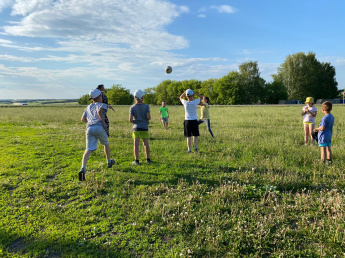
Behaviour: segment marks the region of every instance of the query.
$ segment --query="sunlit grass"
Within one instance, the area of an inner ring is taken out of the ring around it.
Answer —
[[[165,131],[158,119],[158,106],[151,106],[150,142],[153,164],[134,167],[129,164],[133,159],[133,147],[131,125],[128,121],[128,107],[116,107],[116,113],[109,112],[110,126],[110,147],[117,164],[108,170],[101,146],[91,157],[88,164],[87,181],[80,183],[77,176],[85,146],[85,125],[79,121],[85,107],[0,107],[0,199],[0,255],[6,256],[43,257],[110,257],[137,256],[174,257],[201,256],[216,257],[251,256],[296,257],[343,256],[345,252],[344,162],[344,106],[334,106],[335,123],[332,146],[334,163],[331,167],[320,163],[320,152],[317,146],[304,146],[302,118],[300,114],[302,106],[261,106],[211,107],[211,126],[216,138],[212,139],[203,123],[200,127],[199,154],[186,154],[186,143],[183,134],[184,111],[182,107],[169,106],[169,130]],[[144,162],[144,151],[141,145],[140,158]],[[318,124],[323,116],[320,111],[316,119]]]

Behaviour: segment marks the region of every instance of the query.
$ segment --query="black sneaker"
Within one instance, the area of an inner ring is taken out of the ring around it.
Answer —
[[[196,147],[195,149],[195,153],[199,153],[199,151]]]
[[[154,162],[150,159],[147,159],[146,163],[148,164],[152,164]]]
[[[79,172],[79,181],[85,181],[86,180],[85,175],[85,170],[81,169]]]
[[[108,162],[107,167],[110,168],[115,164],[115,160],[114,159],[110,159],[110,162]]]

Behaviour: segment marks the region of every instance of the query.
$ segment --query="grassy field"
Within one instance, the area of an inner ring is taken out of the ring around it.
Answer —
[[[85,182],[78,182],[78,175],[85,146],[85,124],[79,121],[85,107],[0,107],[0,257],[7,257],[239,257],[345,257],[345,197],[344,162],[345,150],[344,117],[345,107],[337,105],[332,112],[336,119],[333,136],[333,165],[329,166],[320,163],[320,151],[318,147],[303,145],[302,106],[257,106],[211,107],[211,125],[216,139],[211,138],[204,123],[200,126],[199,153],[186,154],[186,144],[183,134],[184,111],[182,106],[169,106],[170,129],[166,132],[158,120],[158,106],[151,106],[152,121],[150,125],[151,138],[150,143],[153,163],[136,167],[129,165],[133,159],[133,145],[131,137],[131,125],[128,121],[128,107],[116,107],[116,113],[109,112],[111,138],[109,144],[117,165],[108,170],[101,146],[90,158]],[[319,111],[316,119],[317,125],[322,118],[321,107],[317,106]],[[141,145],[140,156],[144,161],[144,151]]]

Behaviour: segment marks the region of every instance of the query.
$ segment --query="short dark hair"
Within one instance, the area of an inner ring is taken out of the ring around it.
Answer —
[[[206,99],[207,103],[209,103],[209,97],[205,96],[204,98]]]
[[[102,84],[101,84],[97,86],[98,91],[99,90],[103,87],[105,86]]]
[[[330,112],[332,109],[332,103],[328,101],[325,101],[322,105],[322,109],[328,112]]]
[[[162,100],[162,102],[167,102],[164,100]]]

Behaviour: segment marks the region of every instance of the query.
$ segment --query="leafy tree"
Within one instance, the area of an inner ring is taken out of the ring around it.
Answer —
[[[179,97],[185,89],[183,87],[183,83],[179,81],[173,81],[168,85],[167,89],[168,95],[166,99],[165,99],[167,104],[172,105],[176,105],[181,104]],[[162,98],[159,102],[159,104],[160,104],[163,99]]]
[[[316,99],[323,98],[334,98],[337,94],[337,83],[335,79],[335,68],[328,63],[321,63],[316,58],[315,53],[309,52],[307,54],[300,52],[295,54],[287,56],[283,64],[279,66],[277,75],[273,75],[274,81],[280,81],[285,85],[288,94],[288,98],[293,99],[304,100],[307,96],[312,96]]]
[[[90,105],[88,104],[92,103],[92,99],[91,101],[90,98],[89,94],[86,94],[84,95],[78,99],[78,104],[81,105]]]
[[[126,89],[119,84],[114,84],[110,89],[106,90],[106,94],[108,98],[109,102],[109,104],[118,105],[129,105],[133,104],[134,98],[134,97],[130,92],[130,90]]]
[[[243,84],[242,87],[245,93],[245,98],[244,103],[246,104],[250,104],[257,103],[263,100],[263,96],[264,90],[263,92],[265,82],[260,76],[260,74],[257,61],[250,61],[240,64],[239,69],[239,73],[241,77],[241,83]]]
[[[214,84],[214,92],[216,92],[217,96],[216,100],[215,101],[216,104],[228,105],[243,104],[244,102],[245,97],[245,93],[242,87],[241,81],[241,77],[238,72],[231,71],[228,75],[224,76],[221,78],[216,80]]]
[[[264,103],[271,104],[278,104],[279,102],[279,100],[286,100],[288,97],[288,95],[285,87],[283,83],[279,81],[274,81],[270,83],[266,83],[264,89],[264,100],[263,98]]]
[[[318,73],[318,78],[319,88],[317,94],[315,95],[317,99],[321,98],[330,99],[337,97],[339,91],[337,87],[338,84],[335,78],[336,74],[335,68],[328,63],[326,62],[327,63],[322,63],[320,64],[320,68],[321,72]]]
[[[170,80],[167,80],[163,81],[158,85],[154,88],[155,96],[155,100],[157,105],[161,103],[162,100],[166,100],[167,102],[167,104],[172,104],[167,101],[168,99],[169,94],[168,91],[168,86],[173,82]],[[145,98],[144,99],[145,101]]]
[[[144,90],[147,93],[144,98],[144,103],[149,104],[157,104],[156,94],[155,92],[155,88],[153,87],[151,87]]]
[[[200,91],[200,94],[204,96],[208,96],[210,100],[211,103],[214,103],[216,100],[218,95],[216,91],[215,93],[214,86],[216,80],[214,79],[209,79],[207,80],[202,82],[200,87],[201,87],[199,91]]]

